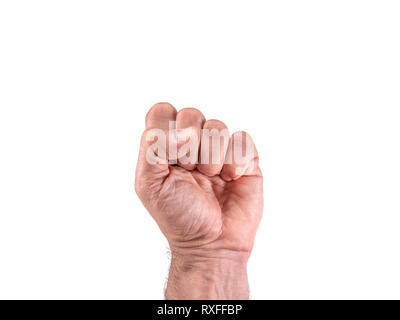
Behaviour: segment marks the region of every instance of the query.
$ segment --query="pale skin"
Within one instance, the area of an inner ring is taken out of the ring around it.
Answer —
[[[217,151],[212,144],[206,150],[201,143],[205,139],[200,132],[203,128],[222,130],[227,128],[223,122],[216,120],[207,120],[199,110],[192,108],[181,109],[178,113],[170,103],[158,103],[151,108],[146,117],[146,130],[142,137],[136,173],[135,190],[146,208],[155,220],[168,241],[172,257],[168,281],[165,295],[167,299],[249,299],[249,288],[247,274],[247,263],[252,250],[257,229],[261,219],[263,208],[263,180],[261,171],[258,165],[258,152],[239,163],[226,163],[225,158],[233,152],[232,148],[238,140],[237,136],[242,135],[243,148],[255,148],[251,139],[244,139],[248,134],[244,132],[234,133],[230,138],[230,144],[221,143]],[[176,129],[180,130],[188,128],[198,136],[198,157],[188,163],[178,160],[176,165],[172,165],[167,162],[152,164],[147,161],[146,154],[153,141],[148,141],[145,136],[153,127],[166,131],[170,130],[170,121],[176,121]],[[219,152],[221,158],[215,163],[201,163],[207,153]]]

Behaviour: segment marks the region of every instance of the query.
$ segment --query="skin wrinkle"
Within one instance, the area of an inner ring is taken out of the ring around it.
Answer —
[[[263,206],[262,175],[258,165],[258,156],[256,152],[250,159],[243,158],[247,163],[235,163],[225,164],[223,156],[220,163],[208,164],[203,163],[186,165],[178,160],[177,165],[173,166],[166,163],[150,164],[146,162],[146,151],[154,142],[142,138],[136,175],[135,189],[143,203],[157,223],[169,242],[172,260],[166,292],[167,299],[247,299],[249,290],[248,286],[246,266],[253,246],[255,234],[262,215]],[[166,102],[152,106],[146,117],[146,130],[153,128],[167,130],[169,121],[176,121],[176,127],[180,130],[189,127],[203,126],[219,130],[226,129],[226,125],[216,120],[206,121],[201,112],[193,108],[176,111],[174,107]],[[235,132],[230,139],[240,147],[240,142],[246,151],[248,141],[254,144],[246,132]],[[212,159],[212,152],[227,152],[210,144],[208,158]],[[247,138],[240,141],[234,138],[239,136]],[[245,167],[240,172],[239,177],[236,169]],[[180,132],[197,132],[192,130]],[[167,151],[166,156],[170,156]]]
[[[181,197],[181,193],[178,191],[185,187],[181,185],[187,183],[186,179],[188,175],[186,171],[181,170],[181,168],[174,168],[170,174],[175,174],[176,178],[175,177],[175,182],[172,186],[174,189],[170,189],[172,185],[164,185],[164,190],[160,193],[160,197],[162,201],[166,201],[169,199],[166,197],[176,196]],[[196,221],[192,221],[192,224],[188,226],[188,228],[181,231],[183,239],[187,239],[184,241],[190,241],[195,240],[197,236],[189,238],[188,235],[189,233],[195,234],[200,233],[198,229],[200,224],[200,216],[194,214],[195,220]],[[160,206],[160,210],[161,210],[169,215],[172,210],[168,207],[164,207]],[[190,175],[190,177],[194,182],[196,181],[193,176]],[[174,216],[175,220],[178,217]],[[202,187],[198,185],[199,189]],[[192,194],[188,196],[193,196]],[[211,196],[211,194],[208,195]]]

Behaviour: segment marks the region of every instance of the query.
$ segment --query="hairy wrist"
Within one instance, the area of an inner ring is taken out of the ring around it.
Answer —
[[[249,291],[247,273],[247,266],[248,254],[239,252],[221,251],[217,253],[197,252],[183,252],[171,251],[171,263],[168,281],[165,295],[167,299],[208,299],[212,300],[215,299],[237,300],[248,299],[249,295]]]

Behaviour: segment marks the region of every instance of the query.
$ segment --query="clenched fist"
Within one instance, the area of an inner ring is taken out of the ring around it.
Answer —
[[[166,299],[248,299],[248,285],[246,268],[247,262],[253,247],[254,238],[262,215],[263,205],[263,179],[258,163],[258,156],[253,141],[246,132],[238,132],[230,136],[224,123],[217,120],[207,120],[198,109],[186,108],[177,112],[173,106],[167,103],[158,103],[151,108],[146,117],[146,129],[143,133],[136,172],[135,189],[142,202],[157,223],[169,242],[172,258],[170,272],[166,292]]]

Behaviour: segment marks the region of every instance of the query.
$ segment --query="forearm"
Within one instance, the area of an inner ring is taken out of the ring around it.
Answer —
[[[167,287],[165,295],[167,299],[184,299],[188,300],[192,299],[225,300],[236,300],[248,299],[249,295],[249,290],[247,274],[247,261],[248,257],[239,256],[207,257],[199,255],[183,255],[172,253],[172,258]]]

